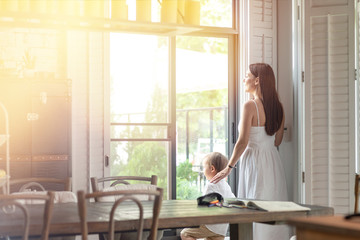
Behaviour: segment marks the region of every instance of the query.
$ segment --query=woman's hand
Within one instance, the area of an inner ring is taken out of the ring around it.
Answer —
[[[226,168],[216,174],[210,181],[210,183],[216,183],[220,181],[222,179],[223,179],[229,175],[231,171],[231,168],[230,167],[226,167]]]

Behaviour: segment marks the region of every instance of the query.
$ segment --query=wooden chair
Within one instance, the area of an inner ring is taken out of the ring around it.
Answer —
[[[54,191],[54,198],[53,203],[70,202],[76,202],[76,194],[72,193],[61,192],[66,191],[71,192],[71,178],[69,177],[64,179],[50,178],[30,178],[14,179],[9,181],[10,189],[13,194],[22,194],[20,193],[28,194],[28,193],[37,195],[41,192],[50,191]],[[75,240],[75,236],[67,236],[65,237],[50,237],[49,240]],[[32,237],[31,240],[38,240],[41,238],[36,238]],[[27,192],[31,190],[33,192]]]
[[[95,192],[101,191],[100,187],[99,185],[103,183],[104,184],[111,182],[110,187],[116,186],[116,185],[120,184],[129,185],[134,182],[139,183],[148,183],[152,185],[157,185],[157,176],[155,175],[150,176],[152,177],[132,176],[114,176],[101,178],[93,177],[92,176],[91,181],[92,191]]]
[[[44,191],[49,190],[54,191],[58,190],[67,191],[71,191],[71,179],[70,177],[65,179],[47,178],[32,178],[14,179],[10,180],[9,186],[10,185],[11,192],[22,192],[27,190],[31,190]]]
[[[127,190],[119,191],[99,192],[89,193],[85,194],[84,191],[78,191],[78,203],[79,215],[81,224],[82,238],[84,240],[88,240],[87,213],[87,208],[88,200],[93,199],[93,200],[106,197],[114,197],[118,198],[113,202],[113,205],[109,214],[109,228],[108,232],[109,240],[114,240],[114,223],[115,221],[114,216],[117,209],[119,205],[125,201],[129,200],[134,202],[138,206],[139,210],[139,222],[137,230],[137,240],[142,239],[143,225],[144,224],[143,207],[142,202],[136,196],[143,195],[154,196],[153,210],[152,221],[150,232],[149,240],[155,240],[157,236],[158,222],[162,200],[163,194],[163,188],[158,188],[155,190]]]
[[[101,178],[92,177],[91,180],[92,191],[94,192],[112,190],[121,190],[148,189],[146,190],[156,189],[157,181],[158,179],[156,175],[152,175],[151,177],[133,176],[113,176]],[[116,240],[120,240],[133,238],[134,233],[123,233],[121,235],[116,233],[115,238]],[[107,239],[103,234],[99,234],[99,240],[105,240]],[[159,230],[157,234],[160,239],[163,234],[163,230]],[[147,187],[144,185],[153,185],[153,188]],[[149,196],[150,201],[152,196]],[[110,186],[105,188],[104,186]],[[99,199],[95,199],[96,202]],[[119,188],[115,187],[118,186]],[[143,200],[145,199],[140,199]]]
[[[354,213],[358,213],[359,197],[360,191],[359,187],[360,187],[359,183],[360,181],[360,176],[359,174],[355,174],[355,201]]]
[[[45,195],[31,195],[27,194],[19,195],[21,194],[15,195],[7,195],[9,194],[0,195],[0,221],[9,221],[11,214],[19,214],[19,212],[15,209],[19,208],[21,213],[24,217],[24,228],[22,232],[21,236],[23,240],[28,240],[30,219],[31,219],[29,213],[27,209],[27,204],[43,204],[44,208],[43,222],[42,226],[41,235],[41,240],[48,240],[48,237],[50,228],[50,224],[52,213],[54,201],[54,193],[50,191]],[[0,235],[6,235],[6,233],[0,233]]]

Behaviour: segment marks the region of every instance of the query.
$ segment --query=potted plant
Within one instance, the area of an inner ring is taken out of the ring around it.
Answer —
[[[23,54],[24,70],[24,76],[27,77],[34,77],[35,73],[35,71],[36,57],[32,55],[31,54],[29,49],[26,49],[24,55]]]

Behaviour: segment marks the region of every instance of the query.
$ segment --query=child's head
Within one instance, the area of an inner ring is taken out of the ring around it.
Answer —
[[[225,168],[227,168],[226,167],[228,163],[228,159],[222,154],[218,152],[212,152],[205,156],[203,160],[203,168],[204,174],[207,180],[209,180],[219,172]]]

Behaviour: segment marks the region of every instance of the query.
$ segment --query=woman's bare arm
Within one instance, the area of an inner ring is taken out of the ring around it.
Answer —
[[[240,122],[240,129],[239,136],[235,145],[234,148],[232,155],[229,161],[228,165],[234,167],[247,146],[249,138],[252,121],[253,115],[254,117],[255,106],[253,102],[249,101],[244,104],[244,105],[242,114]],[[226,168],[216,174],[209,182],[216,183],[230,174],[231,170],[231,168],[227,167]]]
[[[276,147],[280,145],[282,141],[284,132],[284,125],[285,119],[285,115],[283,112],[283,117],[281,125],[279,129],[275,134],[275,140],[274,144]]]

